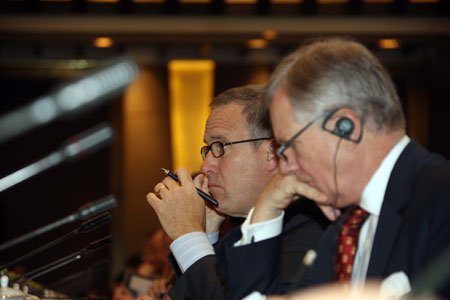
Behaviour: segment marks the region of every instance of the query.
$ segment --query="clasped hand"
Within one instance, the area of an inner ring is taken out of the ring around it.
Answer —
[[[299,181],[295,175],[286,175],[276,174],[265,188],[258,199],[256,204],[251,223],[256,223],[266,221],[278,217],[281,213],[292,201],[300,196],[302,196],[312,200],[318,205],[327,218],[333,220],[341,213],[333,207],[329,205],[328,196],[317,189],[303,182]]]

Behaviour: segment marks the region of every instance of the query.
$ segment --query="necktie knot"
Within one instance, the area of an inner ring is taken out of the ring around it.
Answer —
[[[343,225],[343,229],[342,230],[347,232],[347,234],[354,237],[357,236],[362,225],[369,215],[370,214],[363,209],[359,207],[355,207],[350,213],[345,222]]]

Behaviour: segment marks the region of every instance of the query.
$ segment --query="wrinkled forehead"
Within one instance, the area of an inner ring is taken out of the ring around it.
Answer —
[[[245,117],[242,112],[243,106],[235,104],[228,104],[223,106],[213,108],[206,123],[204,137],[204,142],[209,142],[213,140],[224,139],[229,140],[239,138],[248,138],[249,134],[248,124]]]

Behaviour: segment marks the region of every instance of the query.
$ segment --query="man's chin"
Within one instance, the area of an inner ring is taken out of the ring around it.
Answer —
[[[240,212],[234,211],[236,210],[231,210],[231,211],[225,208],[220,211],[221,214],[233,217],[242,218],[246,218],[248,214],[249,213],[243,213],[239,211]]]
[[[219,207],[216,207],[214,208],[215,212],[221,216],[226,217],[230,215],[225,211],[224,212],[221,208],[220,210],[220,201],[219,203]]]
[[[215,209],[219,214],[225,216],[238,217],[242,217],[242,214],[240,214],[235,211],[229,209],[226,205],[222,206],[221,207],[221,202],[219,202],[219,206]]]
[[[230,216],[230,214],[226,207],[221,206],[222,202],[218,201],[219,203],[218,207],[215,208],[216,212],[222,215],[226,216]]]

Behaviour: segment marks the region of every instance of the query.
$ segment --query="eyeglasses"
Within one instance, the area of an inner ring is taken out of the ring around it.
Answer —
[[[269,137],[265,137],[267,138],[259,138],[236,141],[227,143],[223,143],[218,141],[211,143],[210,145],[204,146],[201,149],[201,154],[204,161],[209,151],[211,151],[213,156],[216,158],[222,157],[223,156],[225,152],[224,150],[226,146],[236,144],[250,142],[264,140],[268,140],[272,139]]]
[[[276,151],[277,156],[285,161],[287,161],[288,160],[286,156],[283,152],[289,147],[290,147],[298,136],[299,136],[307,129],[316,121],[320,118],[320,116],[313,119],[313,120],[308,123],[299,131],[291,138],[286,142],[279,147]]]

